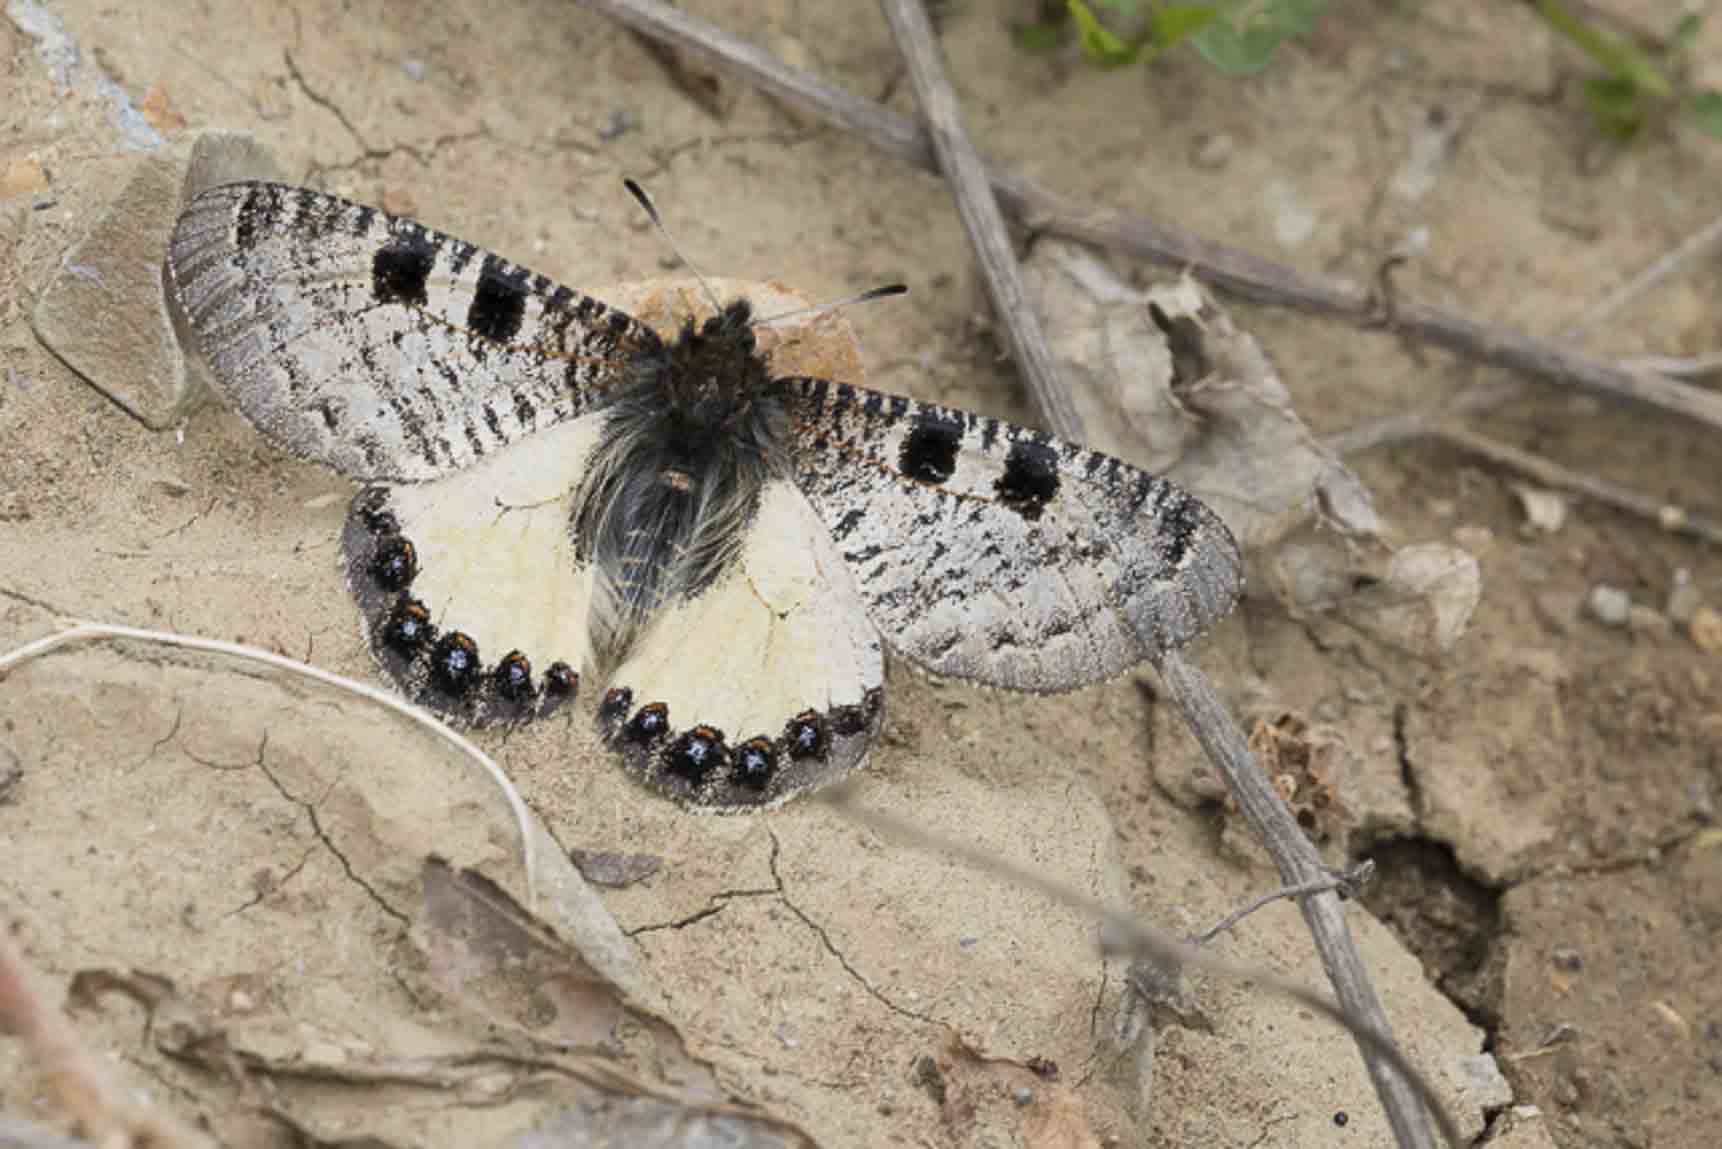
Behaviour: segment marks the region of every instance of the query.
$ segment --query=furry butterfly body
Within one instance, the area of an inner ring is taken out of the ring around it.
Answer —
[[[169,253],[168,274],[182,337],[200,349],[219,390],[277,445],[363,482],[343,534],[349,580],[378,660],[410,696],[454,719],[480,723],[533,720],[568,702],[580,677],[602,683],[597,715],[627,769],[647,784],[694,809],[768,806],[862,765],[883,718],[883,634],[894,651],[934,672],[1019,690],[1064,691],[1099,681],[1190,639],[1232,607],[1240,584],[1236,545],[1217,517],[1177,487],[1106,456],[992,419],[821,379],[776,376],[756,344],[750,303],[740,299],[666,337],[592,299],[422,225],[310,190],[256,183],[227,185],[201,194],[182,215]]]

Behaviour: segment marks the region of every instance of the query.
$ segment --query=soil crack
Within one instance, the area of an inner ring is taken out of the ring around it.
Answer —
[[[322,824],[316,802],[300,798],[293,794],[268,766],[265,757],[268,738],[266,733],[259,744],[254,764],[283,798],[304,811],[315,836],[323,846],[337,861],[348,879],[364,891],[380,910],[404,926],[411,925],[409,917],[394,907],[368,882],[359,874]]]
[[[769,861],[769,868],[777,887],[776,891],[783,905],[816,935],[825,949],[867,993],[893,1012],[904,1017],[931,1024],[937,1024],[936,1019],[926,1014],[901,1006],[888,997],[851,963],[835,944],[825,928],[794,903],[788,894],[784,881],[778,867],[780,844],[776,834],[769,831],[772,845]]]

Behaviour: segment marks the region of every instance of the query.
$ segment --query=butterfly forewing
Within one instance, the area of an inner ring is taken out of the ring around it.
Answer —
[[[879,628],[894,649],[934,672],[1019,690],[1062,691],[1098,682],[1188,641],[1232,608],[1240,587],[1239,557],[1231,534],[1211,511],[1173,484],[1104,455],[993,419],[822,380],[794,379],[779,381],[790,414],[797,481],[821,513]]]
[[[206,190],[180,215],[166,264],[179,325],[201,351],[217,386],[268,437],[291,452],[368,481],[425,480],[456,472],[520,438],[600,404],[626,358],[657,342],[655,334],[625,315],[475,247],[406,219],[310,190],[263,183],[239,183]]]

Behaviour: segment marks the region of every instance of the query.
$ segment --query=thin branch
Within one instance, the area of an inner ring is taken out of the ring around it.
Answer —
[[[1379,319],[1373,292],[1346,280],[1296,271],[1235,248],[1203,239],[1144,217],[1096,208],[1065,197],[997,165],[984,165],[1002,207],[1033,228],[1192,271],[1223,291],[1271,304],[1300,307],[1366,327]],[[585,5],[647,35],[703,55],[777,99],[807,110],[904,160],[930,170],[937,169],[932,141],[919,127],[877,105],[836,88],[707,23],[654,0],[580,0]],[[1561,344],[1483,323],[1415,301],[1400,299],[1393,329],[1471,358],[1560,384],[1579,386],[1616,398],[1646,404],[1722,431],[1722,396],[1673,380],[1630,369]]]
[[[351,693],[399,714],[449,744],[481,768],[502,793],[514,817],[520,837],[529,909],[535,909],[538,893],[537,837],[523,799],[507,775],[486,753],[443,722],[392,693],[269,651],[225,641],[131,627],[71,620],[70,627],[0,654],[0,679],[4,679],[12,669],[63,646],[106,639],[125,639],[223,655],[260,663]]]
[[[979,263],[993,308],[1006,327],[1016,365],[1053,433],[1073,444],[1084,441],[1083,429],[1068,391],[1060,383],[1056,366],[1037,317],[1027,301],[1012,243],[981,161],[963,125],[957,99],[946,75],[933,29],[920,0],[880,0],[930,132],[940,169],[956,197],[958,209]]]
[[[1722,545],[1722,522],[1655,498],[1573,470],[1509,444],[1451,425],[1443,425],[1430,429],[1431,436],[1453,447],[1524,475],[1549,488],[1578,494],[1610,507],[1645,519],[1667,530]]]
[[[1560,335],[1562,339],[1572,339],[1592,329],[1627,304],[1653,288],[1685,264],[1710,250],[1722,241],[1722,216],[1721,214],[1655,261],[1643,271],[1593,305]]]
[[[1202,672],[1175,650],[1161,657],[1158,666],[1164,685],[1217,769],[1259,840],[1266,846],[1287,886],[1300,886],[1323,881],[1329,875],[1317,852],[1271,784]],[[1339,897],[1330,891],[1301,897],[1298,903],[1342,1010],[1361,1028],[1391,1045],[1393,1039],[1386,1015],[1347,925]],[[1374,1044],[1360,1041],[1363,1059],[1401,1148],[1433,1149],[1433,1143],[1417,1088]],[[1453,1134],[1438,1106],[1434,1111],[1450,1141]]]
[[[1426,1098],[1444,1139],[1456,1149],[1465,1143],[1453,1118],[1446,1112],[1433,1088],[1382,1029],[1364,1028],[1354,1012],[1293,980],[1253,966],[1236,963],[1184,943],[1112,909],[1083,892],[963,842],[936,835],[892,815],[854,802],[855,784],[849,781],[826,788],[813,797],[849,818],[918,849],[952,856],[976,869],[1079,910],[1102,923],[1102,943],[1107,952],[1145,958],[1167,968],[1187,967],[1205,970],[1218,976],[1255,983],[1303,1004],[1351,1033],[1367,1054],[1402,1074],[1414,1099]],[[1426,1131],[1420,1144],[1431,1144]]]
[[[40,1067],[55,1100],[95,1142],[105,1147],[153,1146],[162,1149],[215,1149],[212,1141],[181,1123],[171,1112],[135,1100],[129,1090],[114,1080],[101,1060],[91,1055],[60,1006],[49,1002],[14,939],[14,922],[0,915],[0,1032],[15,1033]]]
[[[1277,900],[1298,898],[1306,895],[1334,891],[1344,898],[1354,897],[1357,890],[1373,876],[1375,862],[1369,858],[1341,873],[1330,873],[1318,880],[1298,885],[1282,887],[1259,896],[1244,906],[1228,914],[1207,931],[1191,937],[1191,944],[1197,946],[1206,945],[1220,934],[1230,930],[1245,918]]]
[[[1009,326],[1018,364],[1056,434],[1080,443],[1081,428],[1033,313],[1024,300],[1014,253],[981,168],[961,123],[956,98],[944,74],[931,27],[919,0],[881,0],[929,125],[942,172],[951,183],[1000,319]],[[1159,666],[1181,711],[1243,808],[1271,853],[1288,885],[1314,887],[1330,875],[1251,754],[1205,678],[1174,651],[1162,655]],[[1331,884],[1301,898],[1304,913],[1344,1011],[1354,1019],[1362,1055],[1401,1149],[1432,1149],[1433,1143],[1421,1100],[1409,1077],[1395,1069],[1404,1059],[1380,1053],[1393,1042],[1387,1019],[1347,928]]]
[[[1459,395],[1417,411],[1386,416],[1362,423],[1328,438],[1327,445],[1342,456],[1378,447],[1417,438],[1461,416],[1490,410],[1518,397],[1525,389],[1519,379],[1476,384]],[[1591,306],[1559,334],[1562,342],[1575,342],[1618,309],[1722,241],[1722,216],[1718,216],[1625,284]],[[1646,377],[1679,378],[1703,375],[1722,367],[1722,355],[1705,359],[1681,361],[1652,358],[1620,359],[1614,365],[1621,370]]]
[[[1722,352],[1711,352],[1703,355],[1687,357],[1648,356],[1623,359],[1622,363],[1635,369],[1650,371],[1676,378],[1704,378],[1722,372]]]

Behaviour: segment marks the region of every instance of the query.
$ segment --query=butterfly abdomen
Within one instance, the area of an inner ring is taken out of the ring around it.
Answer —
[[[740,359],[755,365],[751,334],[728,313],[699,330],[691,328],[636,366],[636,381],[607,410],[606,424],[586,479],[575,498],[572,526],[576,558],[591,563],[597,572],[590,616],[593,649],[601,666],[613,666],[623,658],[658,606],[695,596],[710,586],[736,559],[767,478],[783,472],[784,415],[776,402],[750,385],[749,374],[764,378],[763,364],[726,375],[716,373]]]

